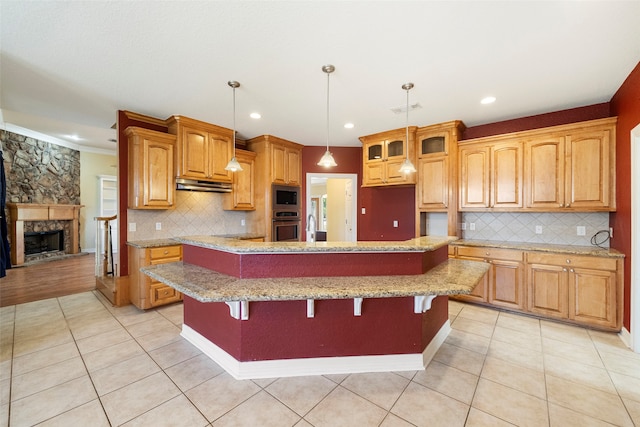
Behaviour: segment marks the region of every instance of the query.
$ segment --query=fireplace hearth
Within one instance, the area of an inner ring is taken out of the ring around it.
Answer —
[[[53,252],[64,251],[64,230],[55,230],[53,231],[29,232],[24,232],[24,237],[25,255],[29,255]]]

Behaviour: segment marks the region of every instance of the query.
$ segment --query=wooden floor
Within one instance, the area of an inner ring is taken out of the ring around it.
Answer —
[[[95,256],[91,253],[85,253],[66,257],[60,260],[44,261],[23,267],[13,268],[7,271],[7,276],[0,279],[0,307],[18,304],[88,291],[96,289],[95,268]]]

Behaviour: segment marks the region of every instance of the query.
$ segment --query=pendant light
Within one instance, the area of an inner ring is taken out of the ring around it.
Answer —
[[[414,83],[407,83],[402,85],[402,89],[406,91],[407,95],[406,108],[406,157],[402,164],[400,168],[400,172],[407,174],[417,172],[415,167],[409,158],[409,123],[408,119],[409,109],[409,91],[414,87]]]
[[[327,114],[326,112],[327,120],[327,126],[326,139],[327,137],[326,146],[326,151],[320,160],[316,165],[327,167],[333,167],[338,166],[329,150],[329,83],[330,73],[335,72],[335,67],[332,65],[324,65],[321,70],[327,74]]]
[[[226,166],[224,170],[228,170],[232,172],[241,171],[243,170],[241,166],[237,160],[235,156],[236,150],[236,103],[235,92],[236,88],[240,87],[240,83],[236,81],[228,81],[228,85],[233,89],[233,155],[231,159]]]

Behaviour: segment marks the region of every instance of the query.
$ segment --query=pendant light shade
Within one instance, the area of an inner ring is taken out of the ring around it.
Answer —
[[[240,83],[236,81],[228,81],[228,85],[233,89],[233,155],[231,159],[226,166],[224,170],[228,170],[232,172],[241,171],[243,170],[241,166],[237,160],[235,156],[236,150],[236,104],[235,89],[240,87]]]
[[[405,174],[414,173],[417,171],[415,167],[409,158],[409,124],[408,120],[409,106],[409,91],[414,87],[414,83],[407,83],[402,85],[402,89],[406,91],[406,157],[402,164],[401,163],[400,172]]]
[[[317,165],[325,167],[333,167],[338,166],[329,150],[329,83],[330,75],[336,68],[332,65],[326,65],[322,67],[322,71],[327,74],[327,93],[326,116],[327,122],[326,139],[326,151],[317,164]]]

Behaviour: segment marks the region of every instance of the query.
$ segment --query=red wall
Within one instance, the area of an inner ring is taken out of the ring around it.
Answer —
[[[617,204],[617,211],[610,214],[610,224],[614,229],[614,237],[611,241],[611,246],[626,255],[624,271],[624,314],[623,323],[625,328],[630,331],[631,277],[631,159],[631,140],[630,131],[640,123],[640,62],[635,68],[615,94],[610,103],[612,115],[618,116],[616,135],[617,142],[616,147],[616,155],[617,167],[616,172]]]

